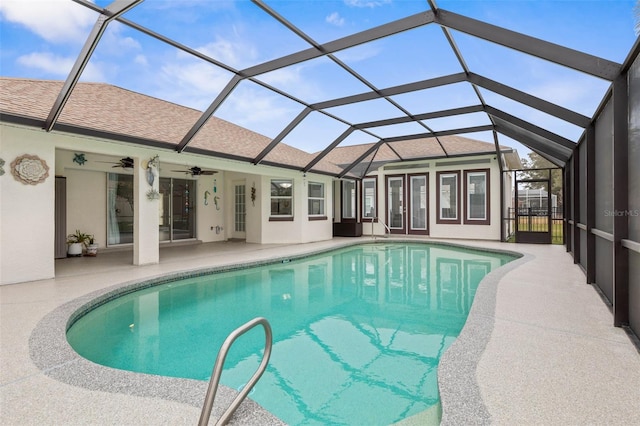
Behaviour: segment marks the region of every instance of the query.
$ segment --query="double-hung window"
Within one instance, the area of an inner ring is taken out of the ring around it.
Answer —
[[[353,180],[343,180],[342,183],[342,219],[356,219],[356,182]]]
[[[271,208],[270,215],[271,219],[291,220],[293,217],[293,181],[289,179],[271,179],[271,189],[270,194]]]
[[[367,178],[362,180],[362,209],[363,207],[362,218],[364,219],[368,219],[372,220],[377,217],[376,206],[376,178]]]
[[[436,222],[440,224],[461,224],[460,211],[460,186],[459,182],[460,174],[459,170],[450,172],[437,172],[437,215]]]
[[[465,207],[464,224],[490,224],[489,191],[489,169],[481,170],[468,170],[464,172],[465,188]]]
[[[324,183],[314,182],[308,182],[308,216],[312,219],[318,220],[319,219],[326,218],[325,209],[325,188]]]

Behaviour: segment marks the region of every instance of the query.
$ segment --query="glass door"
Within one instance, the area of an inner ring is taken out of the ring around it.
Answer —
[[[107,245],[129,244],[133,242],[134,203],[133,190],[133,176],[113,173],[108,173],[107,194]]]
[[[159,183],[159,191],[160,195],[159,202],[159,241],[171,241],[171,235],[171,178],[160,178]]]
[[[516,178],[515,185],[517,205],[515,218],[516,222],[515,230],[515,239],[517,243],[530,243],[551,244],[551,231],[552,225],[550,205],[551,205],[550,180],[523,180],[521,181]]]
[[[159,237],[160,241],[170,241],[196,238],[195,229],[195,203],[196,181],[184,179],[160,178],[159,187],[160,198],[159,207]]]
[[[246,187],[244,183],[236,183],[234,186],[234,233],[233,238],[246,239]]]
[[[391,233],[405,233],[405,217],[406,209],[404,201],[404,176],[387,176],[387,210],[388,214],[387,221]]]
[[[428,234],[427,224],[428,198],[428,192],[427,188],[428,182],[428,175],[415,175],[410,177],[410,213],[409,233],[422,234]]]
[[[195,238],[195,181],[182,179],[172,179],[172,240],[178,240]]]

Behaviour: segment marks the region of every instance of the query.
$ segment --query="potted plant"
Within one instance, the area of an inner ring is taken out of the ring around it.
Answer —
[[[89,241],[90,235],[83,233],[79,230],[76,230],[74,234],[69,234],[67,237],[68,250],[67,252],[68,256],[82,256],[83,249]]]
[[[95,257],[97,255],[98,245],[94,240],[94,236],[92,235],[88,235],[88,242],[85,244],[86,248],[86,255],[89,256]]]

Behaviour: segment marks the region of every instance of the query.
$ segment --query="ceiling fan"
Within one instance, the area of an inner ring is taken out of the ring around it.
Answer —
[[[129,157],[124,157],[126,158],[122,158],[116,162],[112,162],[100,161],[97,162],[113,164],[112,168],[116,168],[119,167],[125,169],[133,168],[134,166],[134,161],[133,159]]]
[[[187,174],[191,174],[193,176],[208,175],[212,175],[218,173],[218,171],[214,170],[206,170],[196,166],[192,166],[194,167],[189,168],[186,170],[171,170],[174,172],[183,172]]]

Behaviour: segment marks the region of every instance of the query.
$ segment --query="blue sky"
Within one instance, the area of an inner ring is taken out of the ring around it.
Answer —
[[[306,42],[278,23],[250,1],[184,0],[146,0],[123,16],[239,70],[310,47]],[[526,0],[479,1],[438,0],[440,8],[621,63],[635,41],[634,24],[634,0],[568,0],[560,1]],[[118,23],[110,24],[81,79],[108,83],[200,110],[206,109],[233,74]],[[0,5],[0,76],[65,80],[98,14],[70,0],[1,0]],[[609,83],[458,32],[451,32],[470,70],[591,117],[607,89]],[[335,56],[380,89],[462,71],[437,25],[430,25],[339,52]],[[320,44],[429,9],[425,0],[265,1],[269,6]],[[323,57],[259,76],[262,81],[310,103],[371,91],[330,60]],[[214,115],[274,138],[304,107],[297,103],[249,81],[242,81]],[[458,84],[393,98],[413,115],[479,103],[469,84]],[[347,125],[318,113],[314,113],[286,138],[285,142],[310,152],[319,151],[345,130]],[[482,89],[485,102],[576,141],[581,129]],[[385,100],[327,110],[353,123],[404,115]],[[434,130],[489,124],[485,114],[476,114],[427,122]],[[375,129],[377,137],[425,132],[423,127],[414,124]],[[356,131],[345,144],[377,141],[375,137]],[[491,133],[466,135],[491,142]],[[96,0],[103,8],[111,1]],[[501,136],[501,143],[516,145]]]

